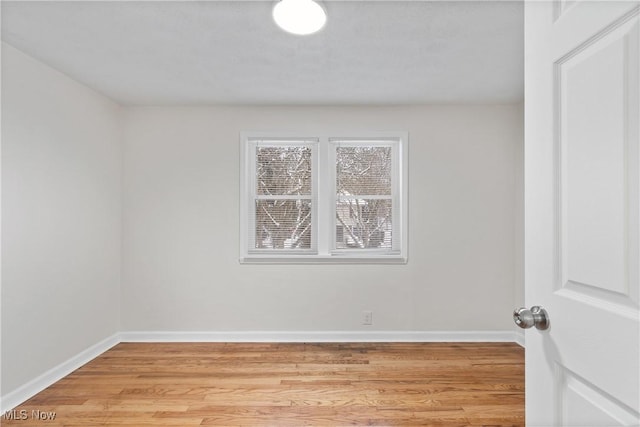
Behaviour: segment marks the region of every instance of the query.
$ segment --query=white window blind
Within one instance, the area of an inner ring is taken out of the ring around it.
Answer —
[[[249,251],[257,253],[278,251],[301,252],[315,252],[315,215],[316,193],[314,189],[314,145],[318,142],[309,140],[297,141],[253,140],[249,144],[252,167],[250,196],[252,201],[249,226]]]
[[[336,137],[316,135],[309,137],[293,137],[256,132],[242,134],[241,215],[241,262],[406,262],[407,236],[407,176],[406,133],[396,132],[379,135]]]
[[[336,228],[335,249],[350,249],[354,250],[371,249],[388,252],[394,249],[393,208],[394,202],[393,167],[395,154],[391,143],[386,144],[378,142],[374,145],[366,141],[333,141],[335,148],[336,186],[335,193],[335,206]]]

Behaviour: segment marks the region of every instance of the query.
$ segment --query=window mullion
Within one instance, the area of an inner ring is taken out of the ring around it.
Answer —
[[[319,236],[322,236],[319,229],[319,215],[321,211],[319,204],[319,190],[321,182],[319,178],[321,151],[322,143],[318,140],[312,144],[312,169],[311,173],[312,191],[312,205],[311,240],[311,249],[316,254],[321,253],[319,250]]]
[[[331,192],[333,187],[331,179],[331,155],[326,137],[322,137],[319,144],[318,163],[317,172],[314,176],[318,181],[318,199],[317,222],[317,229],[318,235],[317,244],[318,254],[325,255],[329,253],[331,238],[333,234],[330,227],[333,222],[331,218]]]

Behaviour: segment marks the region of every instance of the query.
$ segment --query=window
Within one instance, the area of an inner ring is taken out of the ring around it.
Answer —
[[[241,134],[242,153],[241,174],[241,262],[274,263],[316,262],[355,263],[379,262],[400,263],[407,261],[407,133],[396,132],[359,136],[287,136],[253,132]]]

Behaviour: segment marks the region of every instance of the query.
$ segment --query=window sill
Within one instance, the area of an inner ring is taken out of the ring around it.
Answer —
[[[276,257],[268,255],[251,255],[239,258],[240,264],[407,264],[408,260],[406,256],[392,255],[375,255],[361,256],[329,255],[324,256],[320,255],[304,255],[278,256]]]

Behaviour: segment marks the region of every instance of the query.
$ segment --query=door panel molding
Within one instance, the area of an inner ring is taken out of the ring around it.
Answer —
[[[565,426],[577,426],[581,427],[611,425],[633,425],[640,416],[640,414],[622,402],[565,367],[560,365],[556,364],[557,380],[556,385],[562,400],[558,417],[558,425]]]
[[[640,321],[640,313],[637,308],[629,304],[629,299],[625,298],[612,298],[612,295],[604,295],[600,293],[604,291],[596,288],[592,288],[587,291],[580,288],[587,285],[577,284],[573,282],[569,282],[566,286],[554,293],[556,296],[580,303],[582,303],[598,309],[606,311],[633,321]]]
[[[553,64],[553,86],[555,213],[556,246],[554,255],[555,291],[567,288],[573,293],[582,293],[592,299],[635,308],[640,307],[638,279],[639,227],[638,221],[639,201],[638,143],[639,125],[638,41],[640,6],[637,6],[566,54]],[[580,135],[575,141],[571,139],[571,119],[567,111],[571,102],[572,112],[590,101],[595,111],[588,111],[589,106],[572,121],[590,129],[583,124],[599,113],[598,108],[610,115],[607,129],[616,135],[615,141],[593,138],[591,146],[583,142],[591,136]],[[584,163],[577,162],[583,170],[571,170],[571,160],[582,155],[586,158],[610,156],[608,169],[598,174],[584,168]],[[590,70],[598,67],[608,80],[591,89],[579,80],[589,80],[581,68]],[[602,97],[598,97],[598,91],[617,92],[619,105],[599,106]],[[604,201],[608,197],[611,202],[594,206],[590,192],[602,184],[599,195]],[[570,98],[577,92],[575,88],[594,91],[589,94],[577,93],[577,100]],[[613,229],[594,230],[590,223]],[[574,212],[586,212],[571,217],[569,206],[571,202]],[[582,271],[571,270],[571,265],[579,265]],[[571,226],[584,234],[579,237]],[[571,180],[570,172],[578,177]],[[570,219],[579,224],[569,224]]]
[[[561,18],[564,13],[573,7],[577,4],[583,0],[555,0],[553,8],[554,10],[554,22]]]

